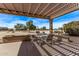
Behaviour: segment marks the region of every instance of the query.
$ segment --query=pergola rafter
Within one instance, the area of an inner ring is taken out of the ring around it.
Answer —
[[[17,10],[16,8],[13,3],[12,5],[14,9],[14,10],[10,12],[14,12],[13,11],[17,14],[19,13],[15,11]]]
[[[31,9],[31,3],[29,4],[28,13],[26,14],[29,14]]]
[[[40,12],[39,14],[40,14],[51,4],[48,3]]]
[[[62,8],[61,12],[60,10],[58,14],[54,14],[54,15],[49,17],[54,18],[55,18],[63,15],[71,12],[77,10],[79,10],[79,8],[77,4],[75,4],[71,6],[66,9],[64,7],[64,11]],[[74,6],[75,6],[75,7],[74,8]]]
[[[34,12],[32,13],[35,14],[36,13],[41,4],[41,3],[36,6],[38,7],[36,7]]]
[[[46,16],[49,16],[60,10],[62,10],[62,8],[63,8],[67,5],[69,4],[63,4],[65,5],[61,6],[61,8],[57,9],[51,13]]]
[[[1,7],[0,9],[0,13],[5,13]]]
[[[6,5],[3,3],[3,5],[7,10],[10,14],[11,13],[8,9]]]
[[[45,15],[52,10],[60,4],[56,4],[55,6],[50,9],[45,13],[43,14]]]

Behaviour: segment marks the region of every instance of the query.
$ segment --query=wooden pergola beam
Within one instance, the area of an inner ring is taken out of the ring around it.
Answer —
[[[3,3],[3,5],[7,10],[10,14],[11,13],[8,9],[6,5]]]
[[[24,4],[22,4],[22,11],[24,12]],[[25,13],[23,13],[24,14],[25,16]]]
[[[29,6],[27,16],[30,12],[31,8],[31,4],[30,2]]]
[[[64,12],[69,9],[73,9],[71,8],[78,6],[75,4],[72,5],[71,3],[69,4],[61,10],[55,13],[54,15],[56,16],[58,14],[62,14],[60,13]]]
[[[29,13],[29,14],[26,12],[17,11],[13,10],[7,10],[12,13],[7,13],[10,14],[22,16],[26,16],[27,13],[29,17],[35,17],[42,18],[46,19],[46,16],[35,14]],[[1,12],[0,13],[6,13],[3,11],[8,9],[0,8]]]
[[[35,14],[39,8],[41,4],[42,3],[38,4],[38,5],[35,10],[33,14]]]
[[[61,7],[62,8],[57,9],[51,13],[46,16],[48,16],[52,15],[56,12],[60,10],[69,4],[66,4]]]
[[[39,14],[40,14],[51,4],[48,3],[40,12]]]
[[[79,10],[79,6],[76,6],[71,8],[68,10],[64,10],[66,11],[59,13],[61,14],[55,15],[51,15],[50,18],[56,18],[63,15],[67,14],[76,10]]]
[[[17,10],[14,5],[13,3],[12,5],[14,9],[14,10],[17,14],[19,13],[15,11],[16,10]]]
[[[69,4],[61,10],[57,11],[53,16],[57,16],[56,15],[61,13],[69,8],[71,8],[73,6],[69,7],[70,4]]]
[[[5,9],[0,8],[1,12],[0,13],[5,13],[4,10]]]
[[[31,17],[35,17],[42,18],[46,19],[46,16],[35,14],[29,13],[29,15],[27,16]]]
[[[45,13],[43,14],[45,15],[58,6],[60,4],[56,4],[55,6],[50,9]]]

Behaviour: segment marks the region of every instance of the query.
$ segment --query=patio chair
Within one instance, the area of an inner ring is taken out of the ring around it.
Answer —
[[[55,41],[53,39],[53,35],[49,35],[51,34],[47,35],[44,35],[38,36],[38,42],[41,44],[39,45],[44,44],[43,40],[48,42],[49,43],[54,43]]]
[[[57,35],[51,34],[50,34],[46,36],[42,36],[41,39],[42,40],[44,40],[51,44],[59,43],[59,45],[62,41],[62,36],[58,36],[59,35],[55,36]],[[57,39],[53,37],[57,36],[56,37],[57,37]]]

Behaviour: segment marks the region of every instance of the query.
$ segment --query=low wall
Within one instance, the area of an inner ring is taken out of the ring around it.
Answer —
[[[30,40],[29,35],[22,35],[16,36],[12,35],[8,35],[4,37],[3,38],[3,43],[7,43],[20,41],[31,41],[31,38]]]

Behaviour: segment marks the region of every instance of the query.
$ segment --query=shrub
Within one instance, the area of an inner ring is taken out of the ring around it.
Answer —
[[[69,29],[68,31],[69,35],[78,36],[79,36],[79,32],[77,28],[72,28],[74,29]]]
[[[73,21],[75,22],[71,22],[67,24],[66,23],[63,27],[65,32],[66,33],[70,34],[68,35],[79,36],[79,21]]]

